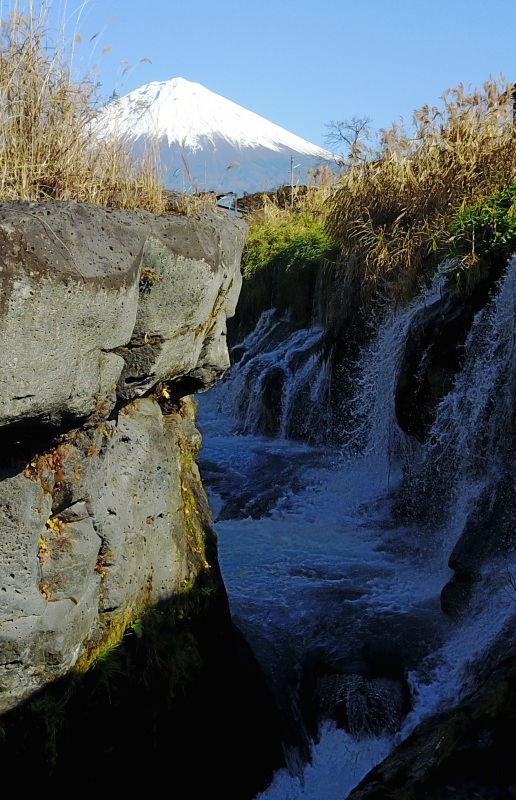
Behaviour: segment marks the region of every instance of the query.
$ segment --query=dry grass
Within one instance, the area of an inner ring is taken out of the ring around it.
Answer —
[[[329,221],[331,229],[342,250],[339,278],[352,303],[358,305],[356,292],[360,292],[362,308],[367,308],[374,297],[402,301],[410,297],[425,278],[432,254],[439,254],[445,243],[448,225],[457,212],[516,181],[516,133],[512,115],[512,85],[490,80],[479,90],[468,92],[462,86],[444,93],[442,109],[425,107],[414,114],[412,134],[399,125],[383,131],[378,151],[370,154],[369,160],[353,166],[343,175],[329,202]]]
[[[129,209],[144,208],[157,213],[163,212],[165,206],[157,159],[151,152],[136,165],[117,139],[99,141],[92,126],[99,102],[91,75],[77,80],[72,73],[74,49],[80,38],[77,33],[70,46],[65,44],[63,34],[58,34],[53,38],[49,21],[50,0],[13,0],[0,26],[0,200],[73,200]],[[6,4],[1,4],[2,15]]]

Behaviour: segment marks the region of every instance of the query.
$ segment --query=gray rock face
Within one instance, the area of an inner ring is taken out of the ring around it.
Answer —
[[[0,481],[0,506],[12,512],[1,519],[0,588],[0,713],[8,709],[17,698],[71,668],[84,648],[84,642],[99,636],[109,617],[127,615],[129,623],[143,603],[151,605],[179,591],[182,583],[192,578],[198,565],[189,557],[189,546],[185,532],[184,490],[180,476],[180,440],[184,449],[196,446],[193,426],[187,434],[178,417],[164,419],[158,403],[149,399],[140,399],[120,414],[117,421],[106,421],[87,432],[75,431],[60,445],[14,477]],[[46,481],[47,462],[52,477],[49,485]]]
[[[242,282],[239,266],[246,228],[241,225],[214,228],[213,220],[199,220],[194,227],[188,219],[177,218],[173,230],[165,217],[154,221],[143,252],[140,284],[141,288],[135,327],[129,346],[120,351],[126,364],[117,391],[123,400],[146,393],[156,382],[166,380],[178,385],[190,377],[196,390],[204,390],[218,380],[230,364],[226,344],[226,318],[234,314]]]
[[[179,593],[209,567],[204,538],[207,507],[194,458],[201,440],[194,426],[195,408],[186,395],[191,387],[204,391],[230,365],[225,340],[226,318],[234,313],[241,283],[240,260],[247,227],[241,221],[212,212],[197,220],[109,210],[78,204],[0,203],[0,339],[5,363],[0,375],[0,433],[5,444],[0,457],[0,713],[4,713],[43,685],[69,671],[79,660],[87,665],[103,645],[110,646],[143,610]]]
[[[0,427],[25,420],[58,428],[62,423],[86,420],[101,406],[113,408],[116,388],[122,402],[147,393],[160,379],[178,382],[194,372],[200,389],[207,388],[230,364],[224,342],[226,317],[233,315],[241,284],[239,265],[247,227],[242,221],[209,213],[197,220],[103,209],[83,204],[5,203],[0,204],[0,345],[7,359],[0,375]]]
[[[145,227],[137,220],[133,226],[128,215],[76,204],[59,204],[50,208],[45,204],[27,203],[5,204],[0,204],[0,281],[1,285],[0,322],[0,343],[5,360],[0,376],[0,425],[26,419],[58,426],[64,418],[74,420],[88,417],[102,400],[114,397],[113,392],[123,367],[123,360],[112,351],[128,341],[134,327],[138,301],[138,281],[142,250],[146,238]]]

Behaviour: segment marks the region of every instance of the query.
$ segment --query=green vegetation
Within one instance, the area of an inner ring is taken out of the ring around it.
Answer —
[[[314,298],[325,275],[331,273],[331,265],[337,257],[338,249],[326,223],[325,205],[331,185],[321,183],[308,187],[296,187],[293,206],[290,186],[273,193],[263,193],[247,198],[249,231],[242,259],[243,272],[245,280],[239,303],[240,318],[244,335],[251,328],[264,309],[274,306],[281,311],[289,311],[295,321],[301,324],[310,324],[313,318]]]
[[[489,79],[480,90],[466,91],[463,86],[444,92],[441,109],[426,106],[414,113],[411,130],[398,124],[382,132],[374,147],[360,141],[360,157],[346,159],[340,176],[324,185],[308,187],[292,208],[280,208],[264,196],[263,207],[248,216],[250,231],[244,258],[244,275],[251,279],[256,292],[266,296],[256,276],[268,269],[280,269],[292,288],[292,278],[310,266],[324,267],[324,285],[328,295],[327,324],[329,344],[343,338],[350,321],[364,320],[372,306],[407,302],[425,285],[444,261],[452,287],[467,292],[488,272],[490,261],[509,256],[514,247],[516,163],[516,130],[513,118],[513,86]]]
[[[516,184],[511,184],[506,189],[492,194],[483,202],[465,208],[456,215],[449,226],[449,237],[444,254],[450,259],[443,269],[459,290],[467,292],[478,280],[486,275],[494,259],[506,261],[516,250]]]
[[[336,256],[336,248],[324,221],[303,211],[291,212],[277,208],[272,212],[265,209],[250,220],[250,227],[243,258],[244,276],[248,278],[261,269],[277,267],[287,272],[296,273],[306,269],[315,263],[319,263],[324,259],[328,260]]]

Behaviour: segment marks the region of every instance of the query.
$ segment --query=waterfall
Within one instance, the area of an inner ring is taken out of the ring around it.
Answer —
[[[316,325],[309,329],[301,328],[292,321],[289,315],[282,315],[272,308],[262,314],[255,328],[232,352],[238,368],[231,371],[230,380],[223,381],[218,394],[220,403],[224,403],[238,421],[237,430],[241,433],[248,433],[314,441],[325,441],[331,426],[329,407],[330,377],[328,364],[323,362],[319,350],[323,330],[321,326]]]
[[[361,350],[357,363],[357,375],[355,383],[355,392],[349,402],[348,425],[341,437],[350,453],[365,453],[375,461],[378,473],[386,476],[387,489],[391,489],[391,480],[403,464],[413,448],[413,444],[398,426],[395,411],[395,393],[399,367],[406,341],[408,331],[414,316],[421,308],[431,304],[439,297],[440,287],[437,281],[433,286],[404,310],[392,310],[375,326],[375,319],[369,324],[373,331],[369,344]]]
[[[476,514],[486,513],[497,491],[510,472],[513,447],[514,409],[516,390],[515,302],[516,280],[516,257],[508,265],[506,274],[497,284],[487,305],[476,314],[463,348],[462,365],[451,389],[437,406],[435,419],[424,447],[418,449],[418,457],[405,460],[406,495],[412,494],[412,507],[426,505],[423,516],[435,521],[437,515],[442,521],[439,531],[444,531],[443,550],[449,553],[470,519]]]
[[[439,300],[441,289],[438,281],[409,306],[382,319],[358,358],[356,390],[341,418],[351,420],[335,438],[330,365],[319,356],[322,328],[303,329],[271,309],[263,314],[255,330],[233,350],[234,363],[223,382],[199,398],[199,420],[204,442],[200,465],[215,513],[221,566],[234,619],[245,634],[273,688],[301,728],[304,723],[313,737],[311,761],[299,772],[283,770],[259,800],[343,800],[360,779],[430,714],[453,705],[473,686],[474,666],[515,615],[515,593],[509,576],[516,574],[511,515],[516,505],[512,466],[516,359],[514,314],[516,267],[514,258],[484,308],[474,316],[452,385],[437,404],[425,441],[414,441],[398,424],[396,409],[397,376],[414,319]],[[440,593],[454,575],[447,562],[452,554],[455,561],[473,574],[467,614],[456,620],[442,613]]]
[[[464,348],[464,365],[456,380],[454,388],[441,402],[430,436],[426,457],[429,467],[452,485],[450,509],[458,521],[465,519],[467,507],[471,508],[487,486],[495,484],[507,468],[507,459],[512,441],[516,378],[515,317],[516,258],[510,262],[507,272],[488,306],[477,314]]]

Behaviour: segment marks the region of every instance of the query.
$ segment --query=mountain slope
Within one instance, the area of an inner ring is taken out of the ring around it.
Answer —
[[[116,131],[139,157],[150,144],[158,145],[166,187],[175,190],[192,190],[234,191],[239,194],[272,189],[290,182],[292,166],[295,182],[305,183],[307,170],[333,161],[332,154],[291,133],[260,116],[210,91],[199,84],[179,78],[167,81],[150,83],[108,104],[101,114],[98,124],[103,132]]]

